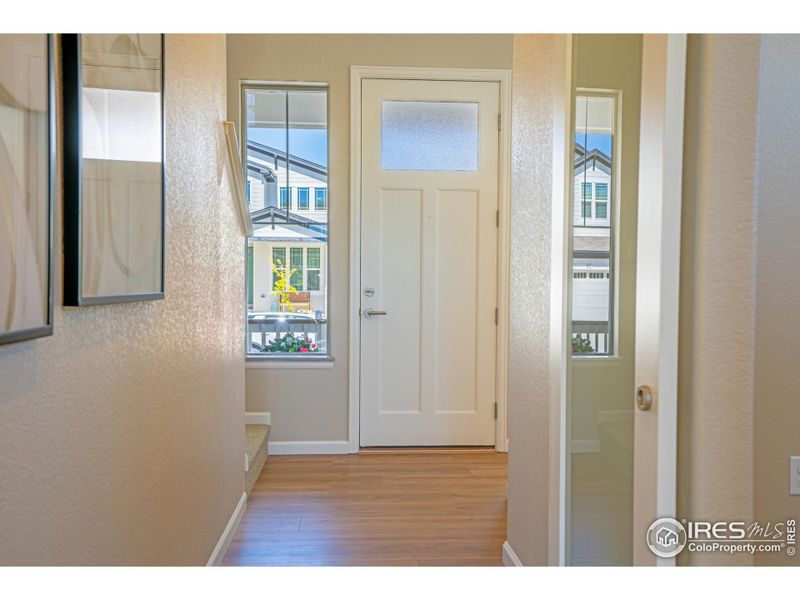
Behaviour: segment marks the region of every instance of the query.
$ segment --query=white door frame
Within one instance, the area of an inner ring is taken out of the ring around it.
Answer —
[[[350,278],[349,311],[349,418],[348,435],[349,453],[359,452],[360,408],[360,355],[361,321],[359,313],[361,260],[361,166],[362,145],[361,117],[362,107],[361,89],[363,79],[399,79],[482,82],[498,82],[500,89],[500,125],[498,153],[498,204],[499,210],[498,253],[498,313],[496,373],[496,397],[498,412],[495,429],[496,449],[500,452],[507,452],[507,401],[508,317],[510,246],[510,194],[511,106],[511,71],[499,69],[454,69],[351,66],[351,102],[350,207]]]
[[[680,268],[680,234],[686,46],[686,34],[644,34],[643,47],[642,106],[640,132],[640,155],[638,228],[647,227],[654,234],[646,239],[637,235],[637,254],[659,263],[660,268],[647,277],[653,291],[647,303],[641,303],[637,293],[636,318],[658,332],[646,349],[647,354],[658,359],[647,365],[639,365],[640,339],[637,333],[637,361],[634,385],[649,384],[654,388],[654,406],[649,412],[635,411],[637,431],[650,433],[651,443],[644,448],[648,456],[638,456],[633,478],[640,480],[636,494],[647,494],[646,503],[660,516],[675,516],[676,502],[678,303]],[[553,176],[551,262],[550,419],[550,450],[548,563],[552,565],[564,565],[566,560],[567,510],[566,478],[567,404],[569,396],[570,344],[566,343],[571,312],[568,302],[572,176],[572,90],[574,79],[571,35],[560,36],[556,59],[557,74],[554,79]],[[658,559],[643,548],[645,521],[650,515],[634,514],[634,564],[674,565],[675,559]],[[659,467],[654,473],[643,468],[644,460],[655,458]],[[645,266],[637,259],[637,286]],[[631,403],[635,402],[635,391],[631,389]]]
[[[643,43],[638,211],[638,230],[650,232],[647,236],[637,235],[636,358],[634,386],[649,385],[653,391],[653,405],[649,411],[635,410],[633,545],[633,564],[644,565],[675,566],[675,558],[656,558],[645,544],[646,530],[657,517],[678,518],[676,511],[679,299],[683,141],[687,36],[683,34],[644,35]],[[642,336],[638,334],[640,328],[655,335]]]

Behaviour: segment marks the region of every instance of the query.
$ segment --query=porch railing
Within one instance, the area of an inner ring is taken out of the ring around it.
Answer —
[[[582,340],[590,346],[591,350],[576,350],[576,347],[586,348],[586,344],[579,344],[573,343],[573,355],[609,354],[609,342],[608,321],[572,321],[572,336],[573,340]]]
[[[313,314],[281,313],[269,313],[265,314],[248,314],[248,338],[251,344],[250,353],[265,352],[270,340],[288,333],[296,337],[307,336],[318,345],[323,353],[325,346],[325,327],[327,323],[327,318],[316,319]]]

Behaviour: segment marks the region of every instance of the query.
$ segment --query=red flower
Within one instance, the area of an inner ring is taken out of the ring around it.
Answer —
[[[308,348],[304,347],[301,347],[300,350],[300,352],[309,352]]]

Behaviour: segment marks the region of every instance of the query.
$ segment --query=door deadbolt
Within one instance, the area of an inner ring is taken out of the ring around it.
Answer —
[[[375,293],[375,292],[374,288],[372,288],[368,287],[364,289],[364,295],[368,297],[373,297]]]
[[[642,385],[637,388],[636,399],[637,407],[643,411],[649,411],[653,402],[653,393],[651,387],[647,385]]]

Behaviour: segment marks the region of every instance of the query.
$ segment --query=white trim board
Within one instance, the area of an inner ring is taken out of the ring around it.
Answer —
[[[342,441],[278,441],[268,442],[268,455],[312,455],[349,454],[349,443],[346,439]]]
[[[283,360],[261,359],[250,359],[245,361],[245,369],[252,369],[329,369],[334,367],[334,360]]]
[[[500,213],[498,245],[498,311],[496,377],[496,398],[498,413],[495,429],[495,446],[498,452],[507,452],[507,369],[508,359],[510,244],[511,117],[512,111],[511,82],[512,70],[496,69],[421,68],[352,66],[350,98],[351,107],[350,202],[350,293],[349,306],[349,420],[348,435],[349,453],[358,453],[360,445],[359,419],[360,415],[359,385],[360,381],[360,325],[359,302],[361,295],[360,277],[361,203],[361,88],[363,79],[397,79],[455,81],[498,82],[500,89],[499,107],[501,116],[498,151],[498,206]]]
[[[521,561],[512,548],[507,540],[503,542],[502,551],[502,558],[504,566],[509,567],[520,567],[524,566]]]
[[[271,425],[271,412],[245,412],[245,425]]]
[[[243,492],[229,520],[207,562],[207,566],[217,566],[221,565],[223,559],[231,543],[245,512],[247,504],[247,494]]]
[[[572,80],[573,82],[572,34],[558,35],[554,41],[553,76],[551,83],[553,88],[552,161],[550,309],[548,436],[549,463],[548,542],[548,566],[565,565],[566,552],[568,501],[566,486],[569,471],[566,444],[568,428],[567,399],[569,392],[570,347],[567,343],[571,313],[568,294],[570,271],[569,260],[572,238],[568,233],[572,206],[571,202],[573,158],[571,150],[573,125]]]

